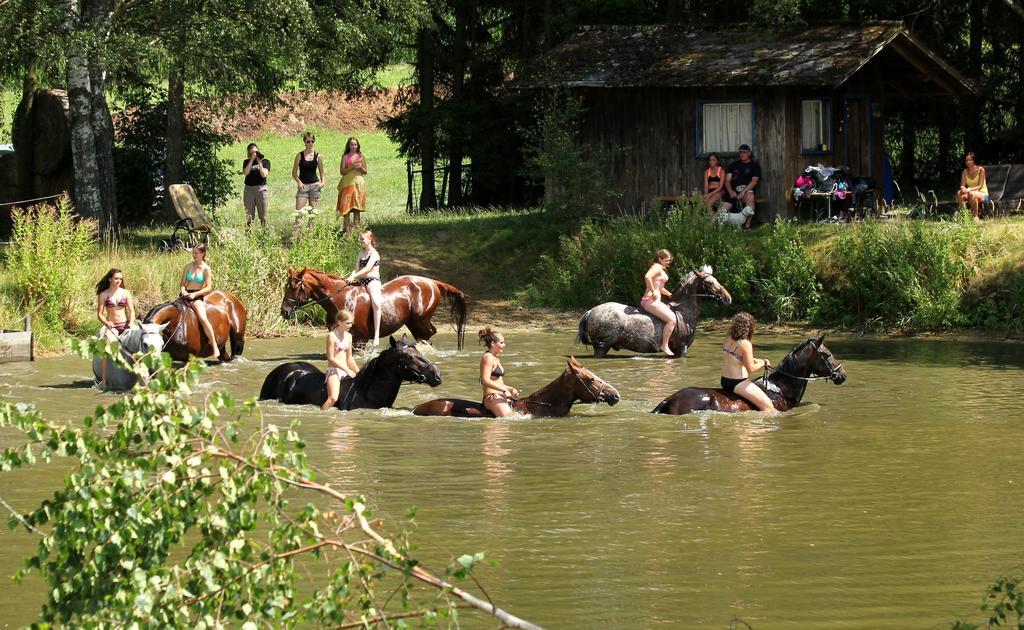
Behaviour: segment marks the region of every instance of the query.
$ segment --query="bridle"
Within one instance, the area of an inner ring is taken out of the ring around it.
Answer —
[[[704,274],[695,270],[691,273],[693,273],[698,280],[702,281],[703,285],[707,286],[707,279],[709,278],[721,287],[721,285],[713,275],[714,274]],[[695,293],[684,295],[683,298],[690,297],[696,297],[694,298],[705,297],[714,298],[719,301],[723,301],[723,296],[719,294],[709,293]]]
[[[592,386],[579,375],[578,371],[570,369],[572,373],[580,382],[584,387],[595,399],[595,403],[600,403],[605,402],[605,388],[610,387],[607,382],[602,381],[600,386],[596,392]]]
[[[350,286],[347,282],[331,294],[319,299],[311,299],[307,289],[303,280],[299,280],[297,291],[301,291],[301,296],[297,298],[290,298],[285,296],[282,301],[290,305],[293,312],[298,311],[315,304],[323,304],[330,301],[344,290]],[[301,304],[298,303],[302,300]]]
[[[813,340],[810,342],[820,360],[827,365],[829,365],[830,371],[828,375],[818,376],[803,377],[791,374],[778,368],[766,367],[766,371],[762,379],[767,380],[769,370],[797,380],[806,381],[811,381],[826,380],[835,382],[839,378],[840,372],[843,368],[843,364],[837,361],[835,362],[835,366],[830,365],[827,357],[821,352],[820,347],[816,346]]]

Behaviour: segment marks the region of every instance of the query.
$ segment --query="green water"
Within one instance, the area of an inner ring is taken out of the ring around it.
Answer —
[[[979,622],[981,595],[994,576],[1020,567],[1024,553],[1019,527],[1024,512],[1024,423],[1018,400],[1024,344],[942,340],[872,340],[837,336],[826,341],[849,374],[846,384],[811,383],[802,407],[782,417],[708,415],[656,416],[645,412],[681,386],[717,383],[720,339],[700,334],[687,359],[676,361],[621,355],[597,361],[573,342],[573,331],[510,332],[504,361],[507,383],[529,392],[556,378],[570,353],[619,390],[623,400],[617,407],[578,405],[569,418],[476,421],[413,417],[406,409],[438,395],[479,398],[477,347],[455,353],[453,335],[439,335],[430,357],[442,368],[442,386],[404,385],[395,410],[340,413],[262,404],[265,419],[301,418],[312,462],[343,490],[367,494],[377,514],[395,524],[410,505],[419,507],[416,540],[427,564],[439,569],[454,555],[482,550],[500,564],[478,574],[493,599],[511,612],[548,627],[727,626],[735,616],[757,628],[900,628],[945,626],[958,615]],[[14,400],[35,402],[49,417],[74,419],[115,398],[86,387],[90,368],[80,360],[63,357],[0,367],[0,393]],[[224,389],[239,397],[256,395],[265,374],[279,362],[296,358],[320,360],[320,339],[249,341],[244,362],[212,368],[204,377],[205,390]],[[50,493],[67,470],[57,465],[0,474],[0,497],[27,511]],[[30,623],[43,597],[41,580],[19,586],[0,581],[0,626]],[[36,542],[29,534],[0,532],[0,574],[12,574]],[[763,336],[757,339],[758,354],[777,362],[801,339]],[[12,445],[15,433],[0,433],[0,446]]]

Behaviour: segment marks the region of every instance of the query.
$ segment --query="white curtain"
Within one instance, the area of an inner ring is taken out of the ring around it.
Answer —
[[[752,103],[704,103],[702,107],[702,148],[704,153],[735,153],[740,144],[753,145]]]
[[[828,102],[821,100],[802,100],[801,129],[801,149],[805,151],[815,151],[820,150],[820,145],[828,143]]]

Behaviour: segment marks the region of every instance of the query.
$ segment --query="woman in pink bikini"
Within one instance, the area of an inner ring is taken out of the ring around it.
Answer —
[[[97,318],[102,325],[97,337],[111,341],[118,341],[120,335],[124,333],[131,325],[135,319],[135,313],[132,295],[123,282],[123,274],[121,269],[111,268],[96,285],[97,303]],[[106,379],[107,362],[104,358],[101,362],[101,382],[105,385]]]
[[[326,350],[328,367],[326,375],[327,399],[320,409],[327,410],[333,407],[339,398],[342,378],[354,378],[359,370],[352,354],[352,337],[350,331],[354,318],[352,313],[346,310],[342,310],[337,313],[335,325],[328,333],[326,345]]]
[[[665,270],[672,263],[672,255],[667,249],[661,249],[656,254],[653,262],[644,277],[646,290],[640,302],[642,309],[664,322],[661,344],[659,349],[668,356],[675,356],[669,347],[669,342],[676,327],[675,316],[667,304],[661,301],[662,296],[671,297],[671,293],[664,288],[669,276]]]

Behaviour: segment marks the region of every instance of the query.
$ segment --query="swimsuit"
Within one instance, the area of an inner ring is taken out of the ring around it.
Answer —
[[[113,296],[106,298],[105,303],[106,307],[123,307],[127,305],[128,301],[127,296],[122,294],[121,299],[115,303],[112,297]]]
[[[493,378],[502,377],[504,373],[504,372],[503,368],[499,365],[494,368],[491,373],[491,377]]]
[[[733,393],[736,386],[743,382],[743,381],[747,379],[738,379],[722,376],[720,380],[721,386],[722,389],[729,393]]]
[[[186,281],[189,282],[200,283],[204,282],[204,274],[200,272],[195,274],[194,268],[186,272],[185,277]]]
[[[341,379],[349,378],[349,375],[345,371],[340,368],[334,367],[328,367],[325,378],[325,380],[329,379],[332,375],[336,375]],[[334,348],[336,353],[348,348],[348,344],[343,342],[335,341]]]
[[[716,175],[711,175],[711,170],[709,167],[706,172],[707,176],[708,188],[709,192],[715,190],[721,182],[721,177],[722,167],[718,166],[716,171]]]
[[[654,289],[654,296],[649,292],[645,293],[641,300],[641,306],[646,306],[646,305],[660,300],[661,295],[661,291],[668,279],[668,274],[663,271],[653,279]]]
[[[720,376],[721,388],[727,392],[732,393],[737,385],[743,382],[747,378],[733,378],[724,376]],[[738,362],[742,365],[743,361],[742,357],[736,352],[739,344],[738,343],[731,350],[723,346],[722,351],[732,356]]]
[[[365,287],[374,281],[381,282],[380,278],[374,277],[365,277],[360,279],[355,280],[353,284],[358,284]],[[370,255],[365,258],[359,258],[358,263],[359,271],[366,267],[370,259]],[[378,258],[371,267],[380,267],[380,261]]]

